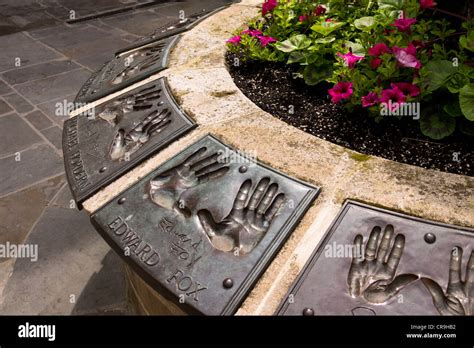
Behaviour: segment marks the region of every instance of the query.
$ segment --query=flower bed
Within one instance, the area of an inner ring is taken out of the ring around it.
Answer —
[[[280,1],[268,0],[263,3],[261,16],[251,21],[228,40],[230,70],[238,84],[247,96],[267,111],[316,135],[362,152],[421,166],[457,173],[472,175],[474,120],[474,21],[469,19],[468,2],[458,2],[455,9],[438,8],[432,0],[415,0],[343,1]],[[271,93],[260,93],[265,87],[287,89],[279,94],[280,100],[277,106]],[[340,135],[334,127],[336,123],[340,125]],[[258,83],[263,75],[267,78]],[[268,69],[273,70],[273,77]]]

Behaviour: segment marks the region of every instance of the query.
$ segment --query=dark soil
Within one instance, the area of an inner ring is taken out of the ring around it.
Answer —
[[[361,153],[380,157],[425,168],[436,169],[446,172],[474,176],[474,138],[458,132],[440,141],[433,140],[423,135],[419,129],[418,122],[408,117],[401,118],[387,117],[378,123],[363,110],[357,110],[351,113],[336,105],[332,104],[327,93],[328,86],[307,86],[302,79],[294,79],[292,67],[282,63],[240,62],[239,66],[234,66],[234,54],[228,54],[227,59],[229,70],[236,84],[248,98],[261,108],[276,117],[310,134]]]

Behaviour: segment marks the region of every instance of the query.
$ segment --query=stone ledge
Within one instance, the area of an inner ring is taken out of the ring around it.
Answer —
[[[125,175],[84,203],[84,209],[92,213],[160,165],[207,133],[211,133],[241,151],[255,151],[261,161],[285,173],[322,187],[321,194],[243,304],[237,314],[273,314],[279,303],[347,199],[351,199],[437,221],[470,227],[474,226],[474,178],[424,169],[375,157],[362,155],[303,132],[271,116],[249,101],[235,85],[224,64],[225,43],[226,35],[242,25],[250,17],[259,13],[255,6],[262,1],[243,1],[207,19],[185,35],[171,55],[170,68],[159,75],[168,77],[171,88],[182,106],[199,124],[198,128]],[[194,38],[198,44],[189,44]]]

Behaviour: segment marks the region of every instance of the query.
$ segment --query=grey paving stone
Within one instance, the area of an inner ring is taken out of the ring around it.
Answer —
[[[84,69],[76,70],[62,74],[48,77],[44,79],[29,82],[16,86],[16,89],[33,103],[37,104],[69,95],[69,94],[76,93],[89,77],[90,76],[90,72]]]
[[[24,151],[20,153],[21,156],[20,161],[16,161],[14,155],[0,159],[0,171],[2,174],[2,179],[0,182],[0,196],[22,189],[48,178],[56,176],[64,172],[63,163],[62,159],[57,155],[49,145],[41,144],[37,146]]]
[[[19,244],[24,242],[27,235],[46,207],[57,193],[60,187],[64,185],[65,177],[61,175],[42,182],[26,189],[0,198],[0,221],[3,221],[0,225],[0,244],[4,244],[9,241],[12,244]],[[8,260],[0,258],[0,263]]]
[[[14,110],[4,101],[5,100],[0,99],[0,115],[2,115],[10,112]]]
[[[210,0],[202,1],[186,0],[172,3],[167,3],[160,6],[154,7],[155,12],[161,15],[179,18],[180,14],[180,11],[184,11],[184,15],[188,16],[201,11],[204,9],[214,9],[220,7],[224,5],[233,2],[228,0]]]
[[[38,262],[33,262],[29,259],[18,259],[4,292],[4,301],[0,308],[0,312],[6,314],[69,314],[80,311],[89,311],[93,308],[115,308],[123,305],[125,301],[125,286],[122,268],[122,263],[116,255],[111,252],[109,247],[93,229],[86,214],[77,210],[52,207],[48,207],[27,239],[26,244],[38,245]],[[71,303],[71,294],[76,299],[75,303]]]
[[[11,114],[0,118],[0,155],[1,157],[21,151],[35,144],[43,142],[40,136],[36,134],[32,128],[17,114]]]
[[[3,96],[3,99],[13,106],[16,111],[20,114],[22,114],[30,111],[34,109],[34,107],[25,99],[21,96],[15,92],[14,93],[7,95]]]
[[[51,119],[62,128],[64,121],[68,118],[67,113],[64,113],[64,110],[67,110],[67,103],[73,103],[77,92],[73,92],[75,93],[67,96],[63,97],[37,105],[38,108]]]
[[[68,209],[75,209],[77,208],[73,198],[71,192],[67,183],[60,189],[60,190],[55,198],[51,203],[51,206],[63,208]]]
[[[107,24],[114,27],[127,31],[133,34],[143,36],[153,31],[157,28],[171,23],[175,21],[175,19],[157,14],[156,12],[148,11],[139,11],[131,13],[127,13],[115,16],[108,18],[103,18],[102,21]],[[141,25],[137,25],[138,22]]]
[[[42,130],[48,128],[52,126],[52,121],[40,111],[36,111],[32,112],[25,116],[25,120],[26,119],[38,130]]]
[[[0,80],[0,95],[8,94],[12,92],[12,89],[4,82]]]
[[[38,29],[32,29],[28,31],[28,34],[34,38],[40,38],[48,36],[57,34],[63,31],[68,27],[65,23],[61,23],[61,24],[56,25]]]
[[[41,131],[44,136],[59,150],[62,150],[62,131],[60,127],[56,126],[53,126],[49,128]]]
[[[130,43],[120,38],[117,34],[111,34],[97,28],[82,25],[84,26],[75,26],[55,35],[46,36],[40,40],[55,48],[68,57],[75,60],[94,71],[101,67],[105,62],[113,58],[114,53],[121,48],[126,46]]]
[[[20,58],[21,62],[21,68],[29,65],[51,60],[61,58],[59,54],[21,33],[17,33],[12,35],[0,36],[0,47],[8,48],[0,50],[0,72],[20,68],[15,66],[16,58]]]
[[[12,85],[20,84],[26,82],[44,78],[62,73],[81,68],[80,66],[76,64],[69,60],[61,60],[57,61],[52,61],[44,63],[7,72],[2,75],[5,81]]]

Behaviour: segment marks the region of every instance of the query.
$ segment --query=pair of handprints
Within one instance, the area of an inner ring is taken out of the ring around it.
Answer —
[[[435,306],[439,313],[443,315],[474,315],[474,251],[472,251],[466,267],[465,280],[462,279],[462,255],[464,250],[460,247],[456,247],[452,250],[449,268],[449,278],[447,288],[445,292],[440,285],[432,279],[412,274],[404,274],[396,275],[405,245],[405,237],[400,234],[395,235],[393,225],[387,225],[383,233],[379,225],[373,228],[366,244],[364,258],[359,255],[353,257],[347,280],[349,293],[353,297],[363,297],[368,303],[381,304],[385,303],[394,297],[407,286],[420,279],[431,295]],[[363,238],[359,233],[354,240],[355,250],[362,250]]]
[[[264,236],[285,201],[285,195],[278,192],[280,187],[275,183],[271,183],[269,178],[262,178],[254,188],[251,180],[247,180],[240,186],[229,214],[220,221],[216,221],[210,211],[206,209],[198,210],[196,214],[203,230],[206,234],[214,248],[226,252],[237,252],[243,254],[250,253]],[[230,170],[226,160],[217,152],[209,155],[206,147],[202,147],[176,166],[161,173],[151,180],[149,190],[152,201],[162,207],[172,211],[185,218],[189,218],[194,214],[183,199],[184,193],[191,189],[222,177]]]

